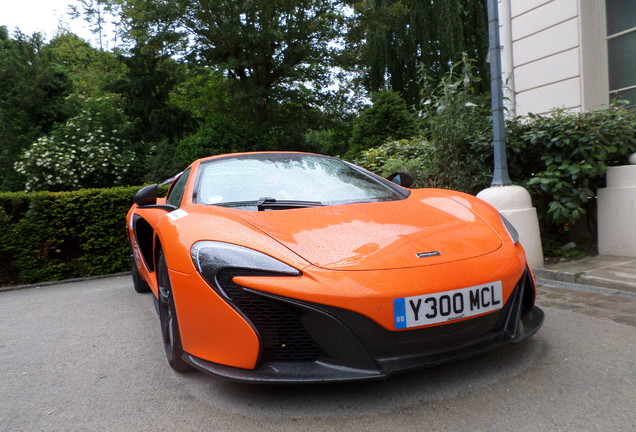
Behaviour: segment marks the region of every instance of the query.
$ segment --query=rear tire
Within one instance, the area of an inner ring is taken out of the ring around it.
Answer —
[[[158,295],[158,306],[161,331],[165,353],[169,364],[176,372],[183,372],[193,369],[190,365],[183,360],[183,351],[174,300],[171,284],[169,277],[168,270],[164,254],[161,249],[158,256],[157,269]]]
[[[140,275],[133,256],[131,254],[131,270],[134,288],[137,293],[144,293],[150,291],[150,287],[148,284]]]

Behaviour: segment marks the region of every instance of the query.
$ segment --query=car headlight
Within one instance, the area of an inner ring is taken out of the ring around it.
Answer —
[[[201,241],[194,244],[191,250],[191,256],[196,268],[209,283],[216,287],[216,279],[219,272],[225,269],[237,269],[246,270],[251,273],[255,271],[270,275],[293,276],[299,276],[302,272],[276,259],[257,251],[244,247],[227,243],[212,241]]]
[[[506,229],[512,241],[515,245],[519,243],[519,234],[518,232],[511,222],[500,213],[500,216],[504,226]]]

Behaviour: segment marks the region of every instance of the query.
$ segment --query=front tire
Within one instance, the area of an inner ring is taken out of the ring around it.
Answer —
[[[193,368],[183,360],[184,352],[182,346],[176,311],[172,289],[164,253],[161,249],[158,256],[157,269],[158,295],[158,306],[161,331],[165,353],[169,364],[176,372],[184,372]]]

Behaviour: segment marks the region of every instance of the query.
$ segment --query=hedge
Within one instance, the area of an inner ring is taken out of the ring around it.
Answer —
[[[531,115],[526,121],[508,122],[508,134],[509,146],[508,159],[511,175],[531,192],[535,205],[548,222],[555,225],[574,224],[588,216],[595,217],[595,194],[599,188],[605,187],[605,180],[608,167],[627,164],[630,154],[636,152],[636,110],[618,107],[590,112],[574,113],[558,110],[548,116]]]
[[[132,203],[132,198],[139,187],[121,187],[109,189],[91,189],[69,192],[0,193],[0,284],[5,285],[57,280],[114,273],[130,270],[129,249],[126,235],[125,216]]]

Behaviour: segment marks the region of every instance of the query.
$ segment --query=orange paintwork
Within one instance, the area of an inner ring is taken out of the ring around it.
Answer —
[[[184,274],[170,270],[170,279],[174,286],[181,287],[187,287],[187,289],[175,290],[174,294],[184,350],[189,353],[198,357],[208,359],[221,364],[228,364],[247,369],[254,368],[259,355],[259,344],[258,337],[250,325],[214,291],[207,284],[198,273]]]
[[[380,270],[437,264],[480,256],[497,250],[501,245],[501,240],[495,236],[482,219],[456,201],[432,190],[413,191],[407,200],[298,209],[285,212],[247,212],[233,209],[235,214],[265,232],[318,267],[335,270]],[[441,255],[428,258],[425,262],[415,256],[418,252],[440,250]]]
[[[419,267],[378,271],[334,271],[311,267],[305,269],[303,277],[298,278],[252,277],[235,277],[235,282],[247,287],[274,294],[351,310],[367,316],[388,330],[394,330],[393,300],[397,298],[441,292],[461,288],[475,286],[499,280],[503,282],[503,299],[505,304],[524,270],[525,258],[518,248],[511,245],[504,250],[499,251],[486,262],[481,259],[472,259],[462,263],[461,272],[457,272],[457,266],[453,263],[431,265],[426,273]]]
[[[394,330],[393,299],[474,286],[498,280],[502,280],[504,301],[507,300],[526,267],[523,248],[511,242],[496,210],[472,196],[456,192],[433,189],[413,190],[407,199],[399,201],[306,208],[279,211],[255,212],[194,203],[191,198],[200,160],[193,164],[180,209],[186,213],[176,219],[169,218],[166,210],[133,206],[128,215],[128,229],[134,251],[136,246],[130,220],[133,213],[145,219],[157,234],[153,243],[162,245],[172,282],[184,351],[211,362],[249,369],[255,367],[259,354],[259,338],[249,324],[209,286],[196,270],[190,256],[191,245],[201,240],[211,240],[244,246],[273,257],[301,271],[302,277],[236,277],[235,281],[243,286],[283,296],[351,310],[367,316],[386,329]],[[157,297],[156,275],[137,258],[138,271]],[[440,251],[440,256],[417,258],[416,252]]]

